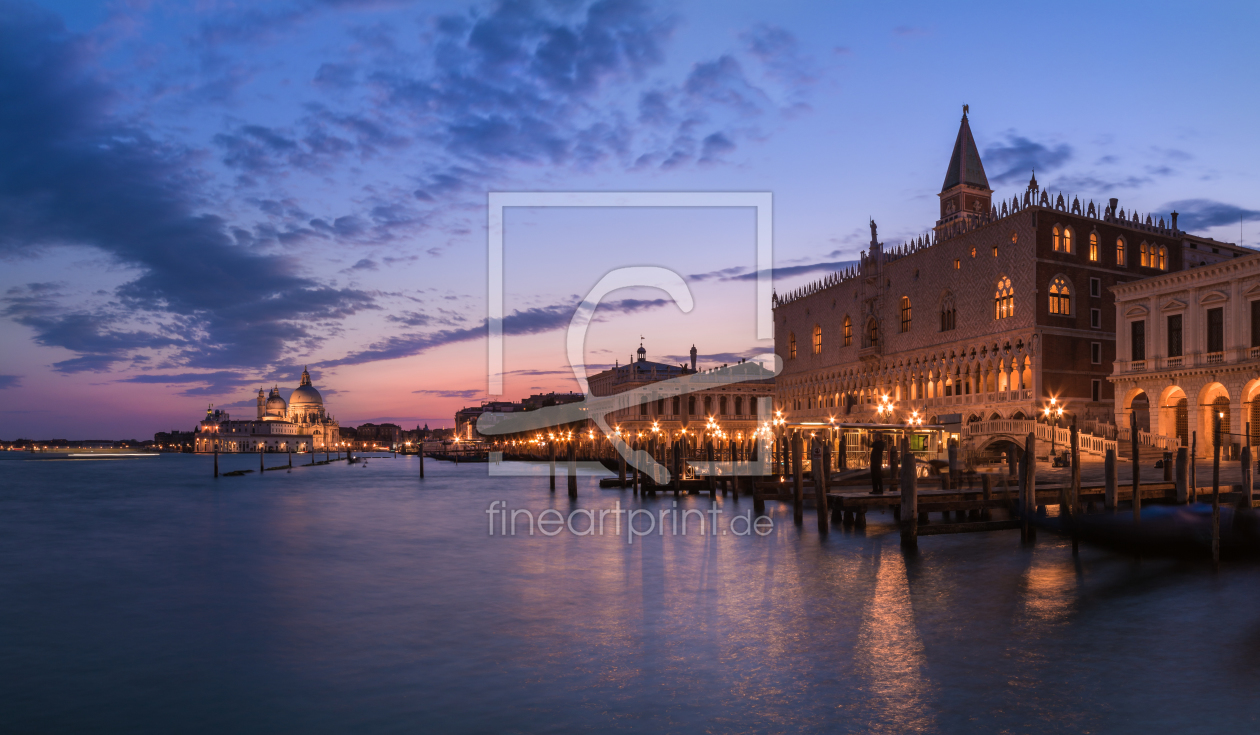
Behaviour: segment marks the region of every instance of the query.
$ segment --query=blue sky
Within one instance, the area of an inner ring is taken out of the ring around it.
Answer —
[[[663,3],[625,0],[487,3],[305,2],[254,4],[208,1],[193,3],[0,2],[0,334],[0,436],[139,436],[191,425],[207,404],[244,407],[261,384],[291,388],[306,364],[342,422],[449,423],[454,409],[485,396],[485,204],[487,191],[569,190],[768,191],[774,194],[777,283],[788,289],[859,255],[872,217],[889,245],[926,232],[936,217],[936,200],[964,102],[997,196],[1021,191],[1032,167],[1047,188],[1160,215],[1177,208],[1188,230],[1250,246],[1260,239],[1256,130],[1258,51],[1247,31],[1258,27],[1255,4],[1143,5],[1055,4],[1053,11],[1015,4]],[[519,210],[507,220],[508,397],[574,386],[561,346],[573,305],[609,267],[662,264],[690,277],[698,308],[686,316],[651,292],[620,292],[591,331],[586,354],[594,367],[630,355],[642,334],[654,359],[681,361],[693,342],[708,365],[765,350],[754,338],[751,303],[752,217],[746,210],[622,211]]]

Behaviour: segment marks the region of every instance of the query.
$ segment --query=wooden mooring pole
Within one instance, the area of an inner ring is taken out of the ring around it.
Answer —
[[[951,439],[949,443],[947,457],[948,455],[949,473],[951,488],[957,488],[959,485],[958,454],[958,445]]]
[[[1239,508],[1250,509],[1254,507],[1253,494],[1253,484],[1251,454],[1251,447],[1245,444],[1241,450],[1240,465],[1241,463],[1241,473],[1242,493],[1239,504]]]
[[[1197,480],[1196,463],[1197,441],[1197,431],[1191,431],[1191,442],[1189,454],[1189,469],[1188,481],[1189,503],[1197,502]]]
[[[1220,431],[1221,417],[1220,412],[1215,412],[1213,430],[1213,474],[1212,497],[1212,555],[1214,565],[1219,564],[1220,544],[1220,480],[1219,476],[1221,447],[1220,442]]]
[[[671,443],[671,452],[672,484],[675,497],[679,497],[683,478],[683,471],[684,461],[682,457],[682,451],[683,443],[681,439],[677,439]]]
[[[1141,517],[1140,461],[1139,454],[1139,438],[1136,411],[1130,411],[1130,427],[1132,458],[1133,462],[1132,481],[1134,523],[1140,523]]]
[[[1116,453],[1114,449],[1108,448],[1105,453],[1104,466],[1105,487],[1104,492],[1104,510],[1115,511],[1117,506],[1117,491],[1118,479]]]
[[[991,513],[988,504],[992,499],[992,478],[990,473],[985,473],[981,475],[982,499],[986,506],[979,511],[979,517],[983,520],[989,520]]]
[[[1071,444],[1071,496],[1069,501],[1072,530],[1072,546],[1074,556],[1079,553],[1078,519],[1081,511],[1080,504],[1081,471],[1079,447],[1079,438],[1076,415],[1073,415],[1072,419],[1070,436]]]
[[[641,494],[640,483],[640,472],[637,463],[631,467],[632,487],[632,494],[637,496]],[[636,450],[635,444],[632,444],[630,448],[632,453]]]
[[[918,512],[917,507],[917,478],[914,469],[914,459],[912,453],[905,451],[902,458],[903,470],[900,475],[901,503],[900,507],[901,545],[907,549],[917,549]]]
[[[265,449],[264,445],[260,445],[259,449],[260,459],[260,474],[265,473],[264,457],[264,453]]]
[[[1188,453],[1186,447],[1180,446],[1176,452],[1174,480],[1175,492],[1175,502],[1182,505],[1187,504],[1189,500],[1188,477]]]
[[[1029,542],[1035,541],[1036,530],[1031,522],[1031,518],[1037,511],[1036,480],[1036,437],[1035,432],[1030,432],[1026,440],[1024,463],[1025,461],[1023,483],[1022,513],[1023,517],[1022,530],[1022,540]]]
[[[624,454],[618,450],[617,454],[618,458],[618,473],[619,487],[623,489],[626,487],[626,460]]]
[[[423,445],[422,443],[418,450],[419,468],[419,478],[424,480],[425,474],[425,469],[424,452]]]
[[[554,493],[556,488],[556,451],[555,440],[553,439],[549,441],[550,463],[550,491]]]
[[[218,478],[219,476],[218,447],[216,442],[214,446],[214,477]]]
[[[708,473],[707,484],[711,500],[716,498],[716,486],[717,482],[715,473],[716,467],[714,461],[714,451],[713,440],[711,437],[706,440],[705,448],[706,464]]]
[[[791,453],[794,487],[793,500],[794,504],[793,513],[794,523],[800,525],[803,521],[803,482],[802,439],[799,432],[795,432],[792,437],[791,446]]]
[[[572,500],[577,498],[577,440],[569,441],[568,456],[568,467],[567,480],[568,496]]]
[[[829,530],[829,522],[827,508],[826,470],[823,464],[823,449],[822,442],[815,439],[812,443],[813,447],[812,458],[812,473],[814,484],[818,529],[819,533],[825,535]]]

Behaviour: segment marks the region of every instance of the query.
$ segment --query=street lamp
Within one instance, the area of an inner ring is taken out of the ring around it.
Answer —
[[[1049,403],[1044,408],[1043,412],[1047,422],[1053,421],[1051,435],[1051,455],[1052,463],[1055,453],[1055,442],[1059,419],[1063,416],[1064,412],[1063,406],[1057,402],[1057,398],[1052,397]]]
[[[891,419],[894,411],[894,403],[888,394],[881,395],[880,401],[876,409],[877,414],[881,420],[886,420]]]

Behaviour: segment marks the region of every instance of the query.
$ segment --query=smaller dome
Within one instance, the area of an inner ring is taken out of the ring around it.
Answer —
[[[269,409],[278,408],[282,410],[286,408],[286,402],[281,396],[273,396],[266,401],[266,408]]]

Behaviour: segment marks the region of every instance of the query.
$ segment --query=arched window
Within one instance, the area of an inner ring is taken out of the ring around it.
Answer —
[[[1063,235],[1063,251],[1069,254],[1073,252],[1073,233],[1071,228],[1064,228]]]
[[[1071,316],[1071,297],[1069,284],[1065,278],[1061,276],[1056,276],[1051,283],[1049,291],[1049,302],[1050,314],[1067,316]]]
[[[1161,270],[1168,271],[1167,254],[1167,250],[1166,246],[1160,246],[1158,249],[1158,262],[1157,267]]]
[[[789,333],[789,359],[795,359],[797,352],[796,338],[794,333]]]
[[[1148,244],[1145,241],[1140,244],[1140,267],[1150,267],[1153,265],[1150,261]]]
[[[1064,248],[1062,247],[1063,243],[1062,229],[1056,225],[1052,229],[1053,249],[1054,251],[1059,252]]]
[[[852,342],[852,323],[850,317],[846,315],[843,324],[843,346],[851,346]]]
[[[941,312],[941,320],[940,331],[950,331],[956,328],[956,310],[953,295],[949,294],[942,299]]]
[[[1126,266],[1126,244],[1123,236],[1116,239],[1116,264],[1119,266]]]
[[[868,346],[873,346],[878,344],[879,332],[877,320],[873,318],[868,321],[867,332]]]
[[[1092,262],[1098,262],[1099,258],[1099,242],[1097,233],[1091,233],[1089,237],[1089,260]]]
[[[812,350],[814,355],[817,355],[821,354],[822,344],[822,330],[820,326],[816,324],[813,329],[812,342]]]
[[[900,301],[900,332],[905,333],[910,331],[912,316],[912,310],[911,301],[908,296],[903,296]]]
[[[995,295],[995,319],[1003,319],[1013,316],[1014,298],[1012,285],[1009,277],[1003,277],[998,283]]]

